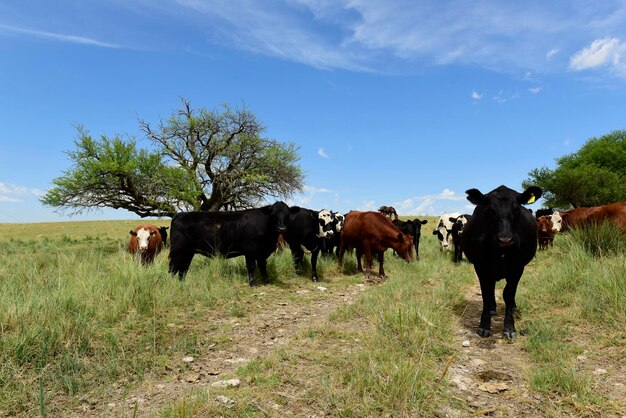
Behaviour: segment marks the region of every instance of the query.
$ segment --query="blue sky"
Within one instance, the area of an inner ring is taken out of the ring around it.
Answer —
[[[121,210],[108,210],[69,217],[39,204],[39,198],[71,164],[65,152],[72,149],[78,123],[96,136],[120,134],[134,137],[147,146],[138,129],[138,118],[154,123],[177,109],[183,96],[195,107],[246,106],[267,126],[266,136],[300,145],[301,165],[306,174],[306,190],[287,202],[311,208],[376,210],[380,205],[393,205],[401,215],[433,215],[455,211],[472,211],[463,191],[476,187],[485,193],[502,184],[518,190],[532,168],[553,167],[557,157],[576,151],[588,139],[626,128],[626,1],[484,1],[266,0],[176,0],[43,1],[3,0],[0,9],[0,223],[100,219],[134,219],[138,216]]]

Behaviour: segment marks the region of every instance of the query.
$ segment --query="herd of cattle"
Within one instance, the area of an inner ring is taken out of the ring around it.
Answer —
[[[260,208],[226,212],[179,212],[172,218],[170,234],[169,273],[183,279],[195,254],[207,256],[219,255],[228,258],[244,255],[250,287],[256,285],[254,273],[258,266],[263,281],[268,281],[267,260],[281,241],[289,245],[297,273],[301,271],[304,254],[311,254],[311,279],[317,281],[317,260],[320,252],[328,254],[336,253],[340,267],[346,251],[355,250],[358,270],[363,271],[361,260],[365,256],[365,276],[370,277],[374,255],[378,260],[380,277],[384,277],[384,252],[390,248],[406,261],[418,259],[421,228],[428,221],[416,219],[405,221],[399,220],[395,208],[383,206],[379,211],[351,211],[345,215],[327,210],[316,211],[279,202]],[[515,293],[525,267],[533,258],[538,247],[543,249],[552,244],[555,232],[608,219],[626,230],[626,201],[590,208],[579,208],[566,211],[538,210],[535,217],[530,209],[523,207],[541,197],[542,189],[533,186],[520,193],[501,185],[485,195],[475,188],[467,191],[467,199],[477,206],[472,214],[442,214],[432,233],[438,237],[441,252],[454,249],[453,261],[459,262],[464,254],[473,265],[480,282],[483,304],[478,334],[484,337],[491,335],[491,316],[496,313],[495,282],[506,279],[503,297],[505,305],[504,334],[506,338],[514,338],[516,334],[513,314],[515,307]],[[144,264],[151,263],[167,241],[167,227],[159,228],[150,224],[143,224],[130,231],[131,236],[128,248],[132,254],[138,254]]]

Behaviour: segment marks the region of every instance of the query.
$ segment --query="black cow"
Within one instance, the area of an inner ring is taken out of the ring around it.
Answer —
[[[321,253],[327,255],[332,255],[334,250],[336,256],[338,256],[341,236],[341,231],[344,225],[345,215],[337,212],[331,211],[331,214],[333,218],[332,223],[333,231],[333,235],[329,238],[324,239],[322,242],[322,248]]]
[[[255,267],[258,265],[263,280],[267,282],[267,258],[275,251],[279,234],[288,232],[289,214],[289,208],[284,202],[278,202],[259,208],[226,212],[186,212],[178,213],[173,217],[171,226],[169,270],[171,274],[178,274],[181,281],[188,269],[194,254],[200,254],[210,256],[218,254],[228,258],[240,256],[245,256],[250,287],[256,284],[254,276]]]
[[[467,222],[472,217],[468,213],[455,218],[450,216],[449,220],[452,224],[451,233],[454,246],[454,252],[453,261],[456,263],[461,262],[463,253],[462,248],[462,242],[464,229]]]
[[[311,253],[311,279],[318,282],[318,277],[316,268],[317,264],[317,259],[323,243],[327,237],[332,237],[334,233],[332,224],[333,220],[331,212],[327,210],[316,211],[295,206],[289,208],[289,227],[285,237],[286,242],[289,244],[297,274],[301,272],[304,253]]]
[[[543,208],[537,209],[535,214],[535,218],[538,219],[542,216],[549,216],[553,214],[554,212],[554,208],[550,207],[548,208]]]
[[[414,220],[403,221],[396,219],[392,221],[397,228],[402,232],[412,237],[414,242],[415,252],[415,260],[419,259],[419,242],[421,235],[421,226],[427,223],[427,220],[419,220],[418,218],[412,219]]]
[[[491,316],[496,312],[495,289],[496,282],[504,278],[507,282],[502,295],[505,303],[504,336],[510,339],[516,336],[513,313],[516,307],[515,298],[516,290],[525,267],[534,257],[537,247],[537,230],[536,221],[529,210],[520,205],[531,203],[542,195],[542,189],[532,185],[521,194],[504,186],[500,186],[485,195],[476,189],[467,190],[467,199],[477,205],[471,218],[466,225],[462,242],[463,250],[467,258],[473,265],[480,282],[483,304],[483,309],[477,333],[483,337],[491,336]]]
[[[167,227],[163,226],[158,228],[161,235],[162,241],[164,247],[166,246],[168,234],[167,233],[167,229],[169,229],[169,227]]]

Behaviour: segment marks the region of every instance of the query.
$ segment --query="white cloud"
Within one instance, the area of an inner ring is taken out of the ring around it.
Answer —
[[[504,92],[504,90],[500,90],[497,95],[493,97],[493,100],[497,102],[498,103],[505,103],[511,100],[512,100],[516,99],[520,97],[520,94],[517,92],[514,93],[509,95]]]
[[[475,91],[472,91],[471,98],[475,100],[480,100],[483,96],[485,94],[480,94]]]
[[[579,51],[570,58],[569,68],[574,71],[578,71],[600,67],[608,65],[616,69],[624,69],[621,60],[621,56],[626,50],[626,44],[620,41],[620,39],[614,37],[608,38],[598,39],[594,41],[587,47]]]
[[[318,153],[319,156],[326,159],[330,159],[330,157],[324,149],[325,148],[319,148],[317,153]]]
[[[426,215],[437,215],[446,212],[458,212],[465,207],[453,202],[465,201],[465,196],[460,196],[450,189],[443,189],[440,193],[432,195],[427,195],[409,198],[396,202],[392,204],[396,209],[399,215],[409,216]]]
[[[22,201],[22,197],[26,196],[31,193],[26,187],[20,186],[11,185],[1,182],[0,183],[0,202],[9,202],[13,203]]]
[[[533,94],[539,94],[542,90],[544,88],[540,87],[535,87],[533,88],[529,88],[528,91]]]
[[[545,53],[546,59],[550,60],[551,59],[555,56],[560,52],[560,50],[556,48],[554,48]]]
[[[16,33],[24,35],[64,42],[74,43],[107,48],[122,48],[122,46],[100,41],[90,38],[81,36],[62,34],[36,30],[17,27],[8,25],[0,24],[0,30]]]

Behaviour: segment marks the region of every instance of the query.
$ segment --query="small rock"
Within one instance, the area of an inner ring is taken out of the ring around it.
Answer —
[[[607,370],[602,368],[598,368],[592,373],[595,375],[599,375],[606,374],[607,372]]]
[[[317,289],[318,290],[323,292],[327,291],[327,288],[322,286],[318,286]]]
[[[462,346],[465,347],[470,347],[470,342],[469,340],[465,340],[462,342]]]
[[[235,402],[231,399],[227,397],[222,395],[218,395],[216,398],[217,401],[227,406],[227,407],[231,407],[235,405]]]
[[[237,387],[241,384],[239,379],[228,379],[230,380],[218,381],[211,384],[212,387],[224,388],[233,387]]]
[[[183,357],[182,361],[185,363],[190,363],[194,361],[194,358],[191,356],[185,356],[187,357]]]
[[[354,285],[358,287],[360,288],[364,288],[365,286],[365,284],[360,283],[358,284]]]
[[[171,328],[175,328],[176,326],[177,325],[173,323],[169,323],[168,322],[167,327]]]
[[[299,294],[305,294],[310,292],[309,290],[305,289],[301,290],[298,290],[294,293]]]
[[[474,358],[470,360],[470,364],[475,367],[479,367],[486,364],[486,361],[483,360],[478,358]]]
[[[223,360],[227,363],[232,364],[239,364],[248,362],[249,360],[245,358],[237,358],[235,359],[227,359]]]
[[[116,403],[108,403],[108,407],[110,408],[114,408],[116,407]]]
[[[479,390],[493,394],[508,390],[509,389],[509,385],[507,383],[503,382],[499,382],[495,381],[497,382],[487,382],[483,383],[478,386]]]
[[[578,355],[577,358],[577,360],[581,362],[585,362],[588,359],[587,356],[582,355]]]

